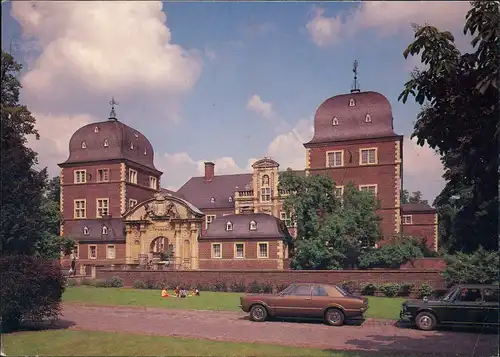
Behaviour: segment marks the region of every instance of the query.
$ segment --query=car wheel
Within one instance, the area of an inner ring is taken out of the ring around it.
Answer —
[[[418,329],[426,331],[430,331],[435,329],[437,323],[435,315],[430,312],[422,312],[417,315],[417,316],[415,320],[416,325]]]
[[[252,321],[261,322],[262,322],[266,320],[268,315],[267,310],[263,305],[258,304],[253,306],[250,311],[250,317]]]
[[[345,317],[343,312],[339,309],[335,308],[331,308],[326,311],[325,316],[325,321],[328,325],[335,326],[339,326],[343,325]]]

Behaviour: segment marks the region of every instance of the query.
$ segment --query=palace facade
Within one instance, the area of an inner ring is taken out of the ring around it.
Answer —
[[[61,169],[61,210],[64,220],[60,233],[74,239],[78,242],[77,255],[81,266],[120,264],[152,265],[178,269],[285,269],[288,265],[288,249],[285,243],[287,237],[295,236],[295,229],[282,206],[283,199],[288,193],[277,189],[280,171],[279,163],[267,157],[255,162],[251,173],[228,175],[215,175],[215,163],[206,162],[204,176],[191,178],[176,192],[160,188],[161,173],[154,165],[154,150],[147,138],[138,131],[117,120],[112,109],[112,115],[108,120],[87,125],[77,130],[70,139],[68,159],[59,165]],[[306,151],[305,170],[295,171],[298,175],[327,174],[336,182],[335,193],[341,198],[346,183],[352,182],[361,190],[372,192],[380,201],[381,230],[385,239],[403,233],[425,239],[431,249],[438,250],[437,214],[434,208],[421,204],[401,205],[401,196],[403,165],[403,136],[394,133],[392,111],[389,101],[380,93],[355,91],[327,99],[319,107],[314,118],[314,137],[305,145]]]

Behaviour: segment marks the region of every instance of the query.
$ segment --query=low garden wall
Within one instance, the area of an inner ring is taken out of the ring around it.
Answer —
[[[312,271],[242,270],[193,270],[189,271],[177,270],[166,271],[154,270],[127,270],[108,268],[99,268],[96,274],[96,278],[102,280],[108,280],[115,276],[121,278],[125,287],[131,287],[136,282],[146,282],[150,284],[166,285],[170,287],[178,285],[202,288],[208,290],[208,287],[224,286],[231,290],[231,286],[247,286],[255,285],[272,287],[278,289],[293,283],[305,283],[310,282],[349,285],[354,285],[355,290],[359,290],[363,285],[370,284],[377,286],[392,283],[412,285],[416,289],[423,285],[442,290],[445,286],[445,282],[441,274],[441,270],[415,269],[388,270],[384,269],[362,270]]]

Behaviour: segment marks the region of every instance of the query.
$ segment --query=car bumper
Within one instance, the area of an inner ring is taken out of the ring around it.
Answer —
[[[242,311],[248,313],[249,311],[249,309],[244,306],[240,304],[239,306]]]
[[[403,311],[401,311],[400,314],[400,321],[408,322],[412,322],[412,317],[411,313]]]

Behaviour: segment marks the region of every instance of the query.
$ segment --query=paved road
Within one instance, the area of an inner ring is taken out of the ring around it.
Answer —
[[[172,310],[153,308],[115,307],[65,305],[63,311],[63,320],[73,321],[75,329],[95,330],[199,338],[217,340],[248,342],[257,342],[330,349],[369,350],[376,351],[418,353],[425,355],[466,356],[471,357],[475,346],[475,357],[498,356],[497,334],[480,334],[476,332],[426,332],[405,328],[398,328],[391,323],[378,320],[368,320],[360,326],[331,327],[320,323],[307,323],[274,321],[259,323],[249,321],[244,313],[230,312]]]

